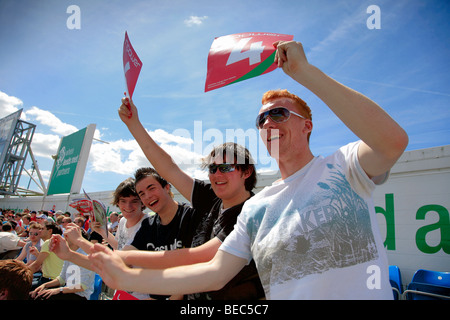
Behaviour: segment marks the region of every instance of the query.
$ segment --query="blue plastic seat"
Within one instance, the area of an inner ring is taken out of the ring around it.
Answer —
[[[395,300],[399,300],[402,295],[403,291],[402,281],[401,274],[400,270],[398,266],[390,265],[389,268],[389,277],[390,283],[392,287]]]
[[[443,272],[420,269],[415,272],[415,273],[411,282],[424,283],[441,286],[448,287],[450,287],[450,272]]]
[[[99,274],[95,274],[94,286],[94,290],[92,294],[91,295],[89,300],[99,300],[99,297],[101,293],[102,287],[102,279]]]
[[[419,268],[414,275],[411,282],[408,286],[404,293],[404,297],[408,300],[431,300],[450,299],[450,272],[443,272],[420,269]]]

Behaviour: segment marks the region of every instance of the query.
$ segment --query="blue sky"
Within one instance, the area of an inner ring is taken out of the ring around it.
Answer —
[[[208,51],[215,37],[244,32],[269,32],[295,35],[294,39],[303,43],[308,60],[330,76],[376,101],[404,127],[410,138],[408,151],[450,144],[450,41],[450,2],[442,0],[366,1],[355,0],[235,1],[164,1],[46,0],[32,1],[0,0],[0,118],[23,107],[23,118],[37,125],[32,148],[45,181],[49,177],[60,138],[94,123],[97,127],[96,138],[110,143],[93,142],[82,188],[89,192],[112,190],[139,167],[149,165],[117,113],[124,90],[122,51],[125,30],[143,63],[143,67],[133,97],[144,126],[186,171],[196,177],[205,178],[197,163],[202,154],[206,154],[217,140],[209,139],[211,134],[226,137],[226,130],[253,130],[262,94],[269,89],[285,88],[301,96],[312,107],[314,124],[310,147],[315,155],[325,155],[356,138],[318,98],[289,78],[280,70],[209,92],[204,92]],[[264,147],[259,140],[250,147],[261,171],[272,169],[274,164],[263,159]],[[66,23],[71,14],[66,12],[68,7],[74,4],[80,8],[81,30],[68,29]],[[371,4],[380,7],[381,29],[368,29],[366,22],[371,15],[366,11]],[[200,149],[193,147],[194,136],[200,134]],[[30,180],[25,174],[19,183],[25,187]],[[25,167],[29,169],[32,163],[28,161]],[[32,181],[31,188],[38,189]]]

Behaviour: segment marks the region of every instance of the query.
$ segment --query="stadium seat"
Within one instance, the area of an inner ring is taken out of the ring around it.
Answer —
[[[99,300],[102,288],[102,278],[100,277],[101,276],[97,274],[95,275],[94,286],[94,291],[91,295],[89,300]]]
[[[450,300],[450,272],[443,272],[420,269],[416,271],[416,272],[407,288],[403,294],[403,298],[409,300],[442,300],[440,299]]]
[[[395,300],[399,300],[402,296],[403,290],[402,283],[401,274],[400,270],[398,266],[390,265],[389,268],[389,279],[393,290],[394,298]]]

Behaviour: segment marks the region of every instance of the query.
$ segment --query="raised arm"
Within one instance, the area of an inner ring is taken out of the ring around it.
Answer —
[[[91,242],[84,238],[81,234],[81,228],[75,224],[73,223],[69,223],[66,227],[64,234],[65,239],[70,242],[81,248],[84,252],[89,252],[90,248],[94,245]]]
[[[394,165],[405,149],[408,143],[408,137],[406,133],[385,111],[374,102],[362,94],[343,85],[328,76],[308,62],[301,43],[294,41],[290,42],[277,42],[273,44],[277,48],[276,61],[286,74],[318,96],[344,123],[347,127],[363,141],[358,150],[358,154],[361,165],[368,175],[372,177],[385,173]]]
[[[246,260],[219,250],[212,260],[208,262],[160,270],[156,270],[132,268],[127,267],[117,253],[107,249],[100,245],[96,244],[90,254],[89,257],[95,267],[94,271],[98,273],[109,287],[116,289],[125,290],[164,295],[187,294],[201,292],[215,291],[220,289],[232,279],[246,264]]]
[[[143,126],[139,119],[137,109],[133,102],[124,97],[122,100],[122,104],[119,109],[119,115],[121,119],[127,126],[130,132],[136,140],[147,158],[159,174],[170,183],[188,200],[190,200],[194,181],[193,178],[180,169],[167,152],[164,151],[151,137]],[[128,108],[129,105],[130,111]]]
[[[69,261],[79,266],[89,270],[94,270],[91,263],[87,256],[75,251],[71,250],[65,240],[61,235],[52,235],[50,246],[50,251],[54,252],[60,259]]]

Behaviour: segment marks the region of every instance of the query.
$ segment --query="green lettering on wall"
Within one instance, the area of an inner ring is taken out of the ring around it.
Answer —
[[[385,197],[386,209],[376,206],[374,212],[383,214],[386,220],[386,238],[384,242],[384,246],[385,246],[387,250],[396,250],[395,233],[395,225],[394,202],[394,194],[386,194]]]
[[[450,254],[450,218],[448,210],[444,207],[439,205],[431,204],[433,205],[426,205],[418,209],[416,216],[416,220],[424,220],[428,212],[436,212],[439,217],[439,221],[436,223],[424,226],[418,229],[416,233],[416,244],[419,250],[425,253],[429,254],[433,254],[437,252],[442,248],[445,253]],[[430,231],[440,230],[441,240],[439,244],[435,246],[431,246],[426,243],[426,236]]]

